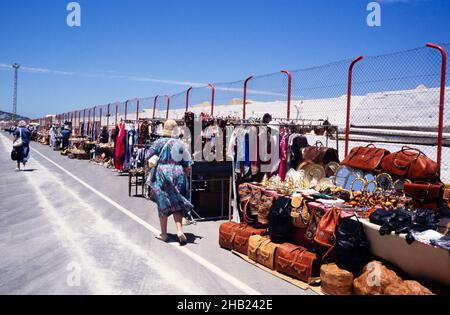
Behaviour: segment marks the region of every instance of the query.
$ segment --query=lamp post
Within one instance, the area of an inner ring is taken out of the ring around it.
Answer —
[[[15,62],[12,66],[14,70],[14,84],[13,103],[13,120],[14,122],[17,118],[17,94],[18,76],[18,71],[20,67],[20,65],[16,63]]]

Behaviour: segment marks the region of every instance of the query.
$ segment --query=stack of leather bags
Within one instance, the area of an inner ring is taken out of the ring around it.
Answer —
[[[331,295],[352,295],[353,287],[353,282],[354,278],[352,273],[348,271],[341,269],[335,264],[325,264],[327,265],[322,265],[320,273],[321,283],[321,287],[324,294]]]
[[[433,293],[416,281],[404,281],[393,271],[384,266],[381,262],[374,261],[365,266],[360,277],[356,278],[354,281],[353,285],[354,294],[359,295],[433,295]]]

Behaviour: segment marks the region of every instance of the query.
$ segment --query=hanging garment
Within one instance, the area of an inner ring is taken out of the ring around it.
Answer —
[[[288,152],[288,144],[289,134],[287,130],[285,128],[280,134],[280,157],[279,172],[278,174],[282,181],[285,181],[286,171]]]
[[[125,140],[126,136],[125,125],[126,124],[122,123],[117,138],[116,136],[115,157],[114,161],[116,170],[121,171],[123,171],[123,165],[125,154],[126,149],[125,146]]]
[[[288,164],[288,169],[296,169],[300,165],[303,160],[302,149],[309,146],[307,138],[303,135],[302,134],[294,133],[289,138],[289,145],[288,152],[289,152],[287,164]]]

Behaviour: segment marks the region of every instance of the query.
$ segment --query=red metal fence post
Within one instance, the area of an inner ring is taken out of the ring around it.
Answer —
[[[447,54],[444,48],[440,46],[436,45],[432,43],[427,43],[427,47],[438,50],[441,54],[442,59],[441,70],[441,80],[440,91],[439,112],[438,135],[438,144],[437,161],[439,168],[439,172],[441,171],[442,157],[443,130],[444,124],[444,110],[445,100],[446,78]]]
[[[292,75],[290,71],[286,70],[282,70],[281,72],[286,74],[288,79],[288,83],[287,102],[287,117],[288,121],[290,119],[291,105],[291,100],[292,82]]]
[[[190,111],[189,110],[189,100],[190,92],[192,91],[193,87],[191,87],[187,90],[186,95],[186,112]]]
[[[211,102],[211,116],[214,116],[214,109],[215,93],[215,88],[214,84],[210,83],[209,86],[210,87],[212,91]]]
[[[157,99],[158,101],[159,96],[157,96],[159,95],[155,96],[154,101],[153,116],[153,119],[155,119],[156,111]]]
[[[353,73],[353,69],[355,64],[360,61],[364,58],[364,56],[360,56],[355,59],[352,62],[349,67],[348,76],[348,81],[347,100],[347,104],[346,123],[346,127],[345,148],[345,157],[348,157],[349,145],[350,122],[351,104],[352,82]]]
[[[245,121],[246,117],[246,113],[247,97],[247,86],[249,81],[253,79],[253,76],[249,76],[244,82],[244,87],[243,104],[243,118]]]
[[[167,105],[166,120],[170,119],[169,118],[170,104],[170,96],[167,96]]]

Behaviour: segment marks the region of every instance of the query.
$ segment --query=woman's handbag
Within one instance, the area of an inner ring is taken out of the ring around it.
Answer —
[[[370,250],[369,243],[365,234],[363,226],[361,222],[359,222],[358,218],[355,220],[350,217],[349,218],[345,218],[341,221],[336,230],[336,244],[335,248],[336,258],[336,264],[341,268],[352,272],[359,273],[364,266],[369,262],[370,256]]]
[[[324,259],[330,253],[334,246],[336,242],[336,229],[340,221],[340,211],[336,208],[332,208],[327,211],[318,224],[316,232],[314,237],[314,241],[319,245],[327,249],[327,251],[323,257]]]
[[[20,134],[18,138],[19,139],[17,139],[13,142],[13,146],[14,148],[18,148],[23,146],[22,133],[21,127],[20,129],[19,127],[19,132]]]
[[[279,243],[285,242],[290,238],[292,231],[293,225],[292,227],[291,208],[291,202],[290,198],[280,197],[274,203],[269,213],[269,233],[271,237],[272,241]]]
[[[433,183],[439,181],[439,168],[438,164],[427,157],[423,152],[418,149],[407,147],[403,147],[401,151],[389,155],[385,157],[382,163],[382,171],[399,178],[412,180],[413,181],[425,181]]]
[[[17,148],[13,148],[12,152],[11,153],[11,160],[14,161],[18,161],[20,157],[20,153],[18,152]]]
[[[381,166],[383,159],[391,153],[384,149],[377,148],[372,144],[365,147],[359,147],[353,148],[348,156],[340,164],[356,169],[372,172],[381,172]]]
[[[274,197],[270,196],[262,195],[260,204],[258,208],[258,223],[263,227],[267,226],[268,224],[268,218],[269,212],[272,206],[274,201]]]

